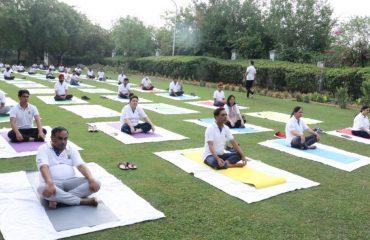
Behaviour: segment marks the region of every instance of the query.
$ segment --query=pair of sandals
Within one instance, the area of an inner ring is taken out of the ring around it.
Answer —
[[[97,126],[95,125],[88,125],[88,132],[98,132]]]
[[[121,169],[122,170],[136,170],[137,168],[138,167],[134,164],[129,162],[119,162],[117,165],[117,167]]]

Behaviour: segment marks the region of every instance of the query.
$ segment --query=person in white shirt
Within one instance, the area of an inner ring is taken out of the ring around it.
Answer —
[[[54,65],[50,65],[49,68],[50,70],[54,71],[55,69]]]
[[[101,81],[106,81],[105,72],[103,70],[99,70],[97,74],[98,76],[98,80]]]
[[[253,97],[254,93],[251,89],[253,85],[253,83],[256,77],[256,70],[254,66],[254,61],[250,61],[250,65],[246,70],[244,77],[245,81],[246,79],[246,84],[247,96],[249,99],[249,96],[251,93]]]
[[[227,99],[226,103],[224,107],[227,114],[227,122],[224,124],[226,125],[230,128],[245,128],[244,124],[246,121],[244,117],[244,116],[241,115],[238,105],[236,104],[235,97],[234,95],[230,95]]]
[[[320,140],[320,135],[312,129],[307,126],[302,119],[303,112],[303,108],[299,106],[296,106],[293,110],[293,111],[290,118],[287,123],[285,129],[286,139],[286,143],[292,146],[290,147],[297,148],[303,150],[310,149],[314,149],[317,147],[312,145]],[[306,137],[305,138],[304,131],[307,131],[311,133],[311,135]]]
[[[122,114],[120,119],[121,125],[121,131],[128,134],[145,133],[149,132],[150,130],[155,131],[155,128],[153,124],[142,108],[138,106],[138,102],[139,100],[137,96],[134,95],[130,97],[129,104],[126,105],[122,110]],[[139,119],[144,121],[143,123],[139,123]]]
[[[5,94],[4,92],[0,90],[0,116],[5,115],[9,115],[10,107],[8,106],[6,106],[6,101]]]
[[[17,71],[20,72],[25,72],[25,69],[23,65],[21,63],[19,66],[18,64]]]
[[[212,125],[208,126],[205,132],[205,142],[203,156],[204,163],[215,169],[223,169],[235,167],[242,167],[246,165],[246,158],[244,154],[239,145],[232,134],[230,130],[225,124],[227,120],[227,114],[224,108],[217,108],[214,112],[215,121]],[[225,154],[225,145],[227,141],[230,141],[233,147],[234,151]]]
[[[79,77],[77,76],[75,71],[74,70],[72,76],[70,80],[70,84],[76,86],[80,86],[79,81]]]
[[[90,171],[85,164],[78,151],[74,146],[68,144],[68,139],[69,135],[68,130],[63,127],[55,127],[51,133],[51,142],[43,145],[39,147],[36,158],[36,162],[40,175],[40,182],[37,191],[41,197],[49,201],[49,208],[55,209],[59,203],[67,205],[86,205],[97,206],[99,201],[94,197],[89,198],[90,195],[100,190],[101,183],[93,177]],[[84,177],[78,177],[75,172],[74,168],[77,168]]]
[[[44,69],[44,65],[42,64],[40,64],[39,67],[40,70],[43,70]]]
[[[13,72],[10,67],[7,67],[3,74],[4,74],[4,79],[7,80],[14,80],[15,77],[12,75],[12,71]]]
[[[60,80],[56,82],[54,86],[55,94],[54,98],[56,102],[57,101],[63,101],[72,99],[73,95],[69,95],[68,92],[68,86],[66,82],[64,80],[64,74],[60,74],[58,78]]]
[[[65,68],[62,64],[60,67],[59,65],[58,71],[61,73],[63,73]]]
[[[181,96],[185,93],[182,91],[182,87],[178,80],[176,80],[176,79],[172,81],[169,86],[169,95],[172,96]]]
[[[46,79],[55,79],[55,77],[52,70],[50,69],[49,68],[46,74]]]
[[[221,83],[220,82],[217,86],[218,89],[214,92],[213,96],[214,102],[214,106],[219,107],[223,107],[225,104],[225,95],[223,89],[223,84]]]
[[[130,93],[130,86],[129,79],[127,78],[125,78],[123,82],[123,83],[118,86],[118,96],[121,98],[127,99],[131,97],[134,94]]]
[[[352,129],[352,133],[353,135],[365,138],[370,138],[370,127],[368,115],[369,115],[370,107],[365,105],[365,106],[362,107],[359,114],[357,114],[354,120]]]
[[[28,72],[29,76],[30,75],[36,74],[36,68],[35,68],[32,66],[31,66]]]
[[[8,136],[11,142],[29,142],[27,141],[43,142],[45,138],[47,131],[42,128],[41,122],[38,110],[35,106],[29,103],[29,97],[30,95],[28,90],[19,90],[18,93],[19,103],[11,109],[9,113],[10,119],[10,123],[12,130],[8,132]],[[37,128],[34,128],[32,123],[34,118],[36,123]]]
[[[151,81],[148,76],[147,76],[143,78],[141,82],[141,85],[140,85],[143,91],[144,90],[153,90],[154,86],[153,86]]]
[[[122,84],[123,83],[125,78],[127,78],[123,71],[118,75],[118,85]]]
[[[87,75],[88,79],[95,79],[94,71],[90,68],[89,68],[87,72]]]
[[[77,66],[74,71],[75,71],[77,76],[80,76],[82,72],[82,69],[78,66]]]

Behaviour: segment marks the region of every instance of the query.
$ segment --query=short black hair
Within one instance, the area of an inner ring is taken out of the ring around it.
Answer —
[[[30,95],[29,91],[26,89],[22,89],[18,91],[18,97],[20,97],[24,94],[26,94]]]
[[[362,112],[370,107],[367,105],[365,105],[361,107],[360,112]]]
[[[129,81],[129,79],[128,78],[124,78],[124,81],[127,81],[125,80]]]
[[[135,97],[138,101],[139,100],[138,96],[134,95],[133,95],[129,98],[129,102],[131,102]]]
[[[300,106],[296,106],[293,110],[290,117],[291,117],[296,113],[300,111],[302,109],[304,109]]]
[[[65,131],[69,134],[68,130],[64,127],[60,126],[53,128],[51,132],[51,136],[54,137],[55,137],[57,133]]]
[[[254,61],[252,61],[254,60],[250,61],[251,65],[254,65]]]
[[[219,115],[220,113],[226,109],[222,107],[215,109],[213,113],[214,117],[220,116]]]

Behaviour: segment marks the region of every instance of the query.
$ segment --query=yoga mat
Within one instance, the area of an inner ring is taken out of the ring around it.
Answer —
[[[39,183],[39,172],[27,172],[27,177],[34,191],[37,196],[55,230],[59,232],[60,231],[82,228],[83,227],[91,227],[119,220],[114,214],[104,203],[105,202],[100,202],[97,207],[80,205],[76,206],[59,205],[56,209],[50,209],[48,206],[48,201],[44,200],[38,195],[37,190]]]
[[[334,131],[331,131],[327,132],[327,134],[343,138],[349,140],[358,142],[366,144],[370,144],[370,139],[360,137],[353,135],[352,136],[351,128],[347,128],[338,130]]]
[[[148,104],[141,104],[140,106],[145,109],[156,112],[162,114],[166,115],[175,114],[183,114],[198,113],[198,111],[188,109],[175,106],[167,104],[161,103],[154,103],[150,104],[150,103]]]
[[[14,149],[15,152],[19,153],[31,151],[37,151],[39,147],[45,143],[46,142],[28,142],[16,143],[10,142],[10,140],[7,135],[7,132],[0,132],[1,137],[8,141],[10,146]]]
[[[197,101],[191,102],[187,102],[185,103],[193,105],[207,108],[214,109],[219,108],[213,105],[214,101],[212,100],[205,100],[203,101]],[[240,106],[238,104],[238,106],[240,110],[247,109],[248,109],[248,107]]]
[[[114,93],[116,92],[111,90],[100,88],[77,88],[81,91],[87,93],[98,93],[107,94]]]
[[[15,86],[19,88],[25,89],[34,88],[47,88],[47,86],[37,83],[31,83],[27,84],[23,83],[18,83],[16,84],[12,84]]]
[[[13,84],[35,84],[35,82],[28,80],[21,79],[19,80],[8,80],[8,81],[7,83],[15,85]]]
[[[4,173],[0,174],[0,199],[0,229],[4,239],[20,240],[27,239],[61,239],[111,228],[158,219],[165,217],[163,213],[155,209],[145,200],[138,195],[114,176],[109,173],[99,165],[94,163],[86,163],[94,178],[101,182],[101,189],[96,193],[93,196],[103,203],[108,210],[113,213],[118,220],[116,221],[109,221],[101,224],[88,227],[82,227],[59,231],[56,231],[46,212],[27,177],[26,172],[22,171],[18,172]],[[77,220],[83,220],[83,216],[75,214]],[[88,221],[94,221],[94,219],[88,219]],[[99,207],[94,210],[100,211]],[[67,218],[64,223],[68,224]]]
[[[0,115],[0,123],[6,122],[10,122],[10,118],[11,117],[7,116]]]
[[[277,139],[275,140],[269,140],[258,143],[261,145],[294,155],[295,156],[311,160],[325,164],[345,171],[352,171],[360,167],[370,164],[370,158],[365,156],[350,152],[326,145],[318,143],[314,144],[318,148],[313,150],[312,149],[304,150],[293,148],[285,143],[285,139]]]
[[[29,89],[30,94],[55,94],[55,90],[50,88],[33,88]]]
[[[181,96],[170,96],[169,93],[159,93],[155,94],[155,95],[171,99],[176,100],[191,100],[198,99],[201,98],[197,96],[193,96],[185,94],[184,94]]]
[[[83,118],[90,118],[109,117],[116,117],[121,116],[121,113],[100,105],[73,105],[69,106],[59,106]]]
[[[95,88],[95,86],[83,83],[80,83],[79,86],[77,86],[69,84],[68,87],[75,88]]]
[[[139,87],[132,87],[131,90],[132,90],[144,93],[158,93],[167,92],[167,90],[155,88],[152,89],[154,90],[144,90]],[[131,86],[133,86],[132,83]]]
[[[281,177],[285,178],[286,182],[269,187],[256,189],[256,187],[240,182],[222,174],[221,171],[215,171],[204,164],[200,164],[184,156],[184,154],[195,152],[202,152],[204,148],[197,148],[195,149],[188,149],[173,151],[156,152],[154,154],[167,161],[175,165],[186,172],[192,174],[193,176],[206,182],[220,190],[230,195],[238,198],[248,203],[256,202],[270,198],[277,195],[299,189],[308,188],[319,185],[318,183],[268,165],[258,160],[252,160],[248,161],[248,167],[252,168],[269,176]]]
[[[285,183],[286,179],[281,176],[271,176],[252,168],[248,166],[241,168],[232,168],[220,170],[217,170],[218,172],[235,180],[255,186],[258,189],[269,187]],[[194,152],[184,153],[183,155],[187,158],[204,165],[208,167],[209,166],[203,163],[202,156],[202,152]]]
[[[282,113],[270,111],[265,111],[261,112],[258,112],[246,113],[247,115],[255,117],[262,118],[275,121],[286,123],[290,119],[290,115]],[[313,124],[322,123],[322,121],[314,119],[307,118],[303,117],[302,120],[307,124]]]
[[[232,134],[239,134],[254,133],[270,131],[274,131],[271,129],[265,128],[258,126],[246,123],[245,126],[245,128],[232,128],[230,129]],[[214,123],[214,118],[203,118],[199,119],[193,119],[185,120],[183,121],[194,123],[201,126],[206,127],[207,127]]]
[[[124,103],[129,103],[129,99],[126,99],[120,98],[116,95],[102,95],[103,98],[108,98],[108,99]],[[139,103],[149,103],[153,101],[140,97],[139,98]]]
[[[71,100],[60,101],[56,101],[54,100],[54,96],[36,96],[45,103],[51,105],[60,105],[75,104],[79,104],[88,103],[88,102],[74,96],[73,97]]]
[[[5,99],[6,103],[6,106],[15,106],[19,103],[13,100],[13,99],[9,97],[5,97],[6,101]]]
[[[155,126],[155,131],[154,133],[151,131],[145,134],[143,133],[135,134],[131,135],[121,132],[121,126],[120,122],[97,122],[93,123],[88,123],[88,125],[93,126],[95,125],[97,129],[121,142],[125,144],[131,144],[151,142],[161,142],[174,140],[178,140],[189,139],[186,137],[157,126]]]

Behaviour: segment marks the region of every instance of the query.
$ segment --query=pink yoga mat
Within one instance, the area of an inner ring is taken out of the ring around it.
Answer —
[[[135,138],[143,138],[158,137],[162,137],[161,135],[154,132],[154,133],[150,131],[151,132],[145,133],[140,133],[129,135]],[[113,123],[108,123],[108,125],[120,131],[121,131],[121,126],[120,122],[115,122]]]
[[[346,129],[337,130],[337,132],[349,135],[353,136],[352,131],[351,133],[351,128],[344,128]],[[370,139],[370,138],[366,138],[369,139]]]
[[[18,153],[33,151],[37,151],[40,146],[46,143],[44,142],[30,142],[14,143],[10,142],[10,140],[7,135],[7,132],[4,132],[0,134],[4,139],[8,141],[9,145]]]

